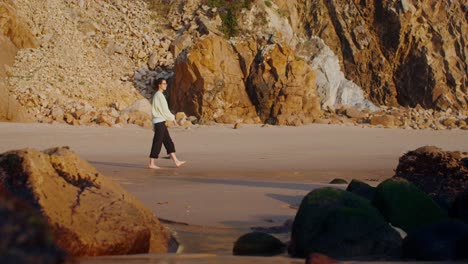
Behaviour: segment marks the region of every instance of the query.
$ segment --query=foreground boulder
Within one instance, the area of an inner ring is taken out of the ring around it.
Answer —
[[[12,197],[7,197],[0,187],[0,235],[1,239],[0,244],[0,263],[63,263],[66,259],[66,253],[56,245],[52,239],[52,235],[45,219],[37,212],[28,207],[27,205],[18,201]]]
[[[132,254],[152,252],[167,252],[175,249],[177,244],[168,230],[163,227],[155,216],[130,194],[117,184],[98,172],[87,162],[79,157],[67,148],[54,148],[42,152],[31,149],[26,149],[8,152],[0,155],[0,174],[2,178],[0,189],[4,193],[15,196],[30,204],[37,212],[41,212],[47,220],[52,230],[56,243],[72,255],[77,256],[86,256],[124,254]]]
[[[466,252],[466,243],[463,239],[468,237],[468,224],[462,222],[462,221],[451,219],[446,219],[439,222],[427,225],[412,232],[410,232],[403,242],[402,251],[403,258],[431,261],[454,260],[458,260],[466,258],[468,256]]]
[[[343,258],[373,256],[377,255],[395,257],[399,256],[401,241],[400,235],[388,225],[377,209],[373,207],[369,201],[352,193],[332,188],[322,188],[310,192],[302,201],[294,221],[289,252],[294,257],[305,257],[314,252],[319,252],[335,258]]]
[[[402,228],[406,232],[408,232],[422,226],[442,219],[447,218],[447,214],[428,196],[411,183],[403,179],[398,179],[392,178],[386,180],[377,186],[372,203],[392,225]]]
[[[468,156],[466,152],[453,151],[455,152],[446,151],[434,146],[425,146],[409,152],[399,158],[399,163],[396,169],[395,176],[406,179],[415,185],[433,198],[442,198],[450,203],[454,201],[458,193],[462,192],[468,188]]]
[[[261,232],[252,232],[242,236],[235,242],[233,250],[233,254],[236,255],[262,256],[271,256],[280,254],[284,252],[286,248],[285,244],[275,237],[269,234]]]

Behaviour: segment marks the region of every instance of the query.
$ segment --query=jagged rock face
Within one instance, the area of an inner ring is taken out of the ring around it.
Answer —
[[[304,33],[321,37],[342,60],[346,76],[365,90],[374,102],[391,106],[397,104],[414,107],[418,104],[426,108],[447,109],[447,108],[466,109],[468,99],[466,89],[468,82],[466,71],[468,63],[468,51],[463,39],[468,31],[466,16],[467,6],[460,1],[418,1],[412,0],[390,1],[306,1],[302,0],[297,3],[303,6],[301,16],[304,23]]]
[[[200,118],[208,120],[213,120],[223,123],[232,123],[237,122],[256,123],[259,121],[254,106],[249,99],[244,84],[244,76],[240,64],[238,55],[234,50],[231,44],[222,37],[212,34],[203,37],[186,51],[182,52],[175,62],[175,74],[169,86],[169,101],[171,108],[177,112],[182,111],[189,115],[193,115]]]
[[[296,48],[296,54],[306,59],[317,74],[316,82],[317,88],[317,93],[321,102],[322,108],[325,109],[329,106],[332,107],[338,107],[344,105],[353,106],[362,109],[368,109],[375,112],[378,108],[371,102],[365,98],[361,88],[351,81],[347,80],[341,70],[338,58],[320,38],[313,37],[309,40],[298,44]]]
[[[121,187],[97,171],[88,163],[66,148],[56,148],[42,152],[32,149],[28,149],[8,152],[0,155],[0,190],[25,201],[38,211],[42,213],[48,221],[58,245],[74,256],[86,256],[121,254],[131,254],[153,252],[166,252],[176,245],[169,232],[161,225],[156,217],[138,201]]]
[[[315,89],[315,73],[309,65],[303,60],[296,58],[293,50],[286,45],[282,44],[274,44],[266,46],[258,53],[254,62],[251,67],[250,75],[247,81],[247,90],[252,101],[256,107],[259,115],[263,122],[284,125],[293,125],[311,122],[316,117],[320,116],[320,104]]]
[[[201,39],[177,58],[174,77],[171,82],[170,95],[170,105],[176,111],[182,111],[190,115],[194,115],[203,119],[224,123],[244,122],[251,123],[266,122],[283,125],[297,125],[310,122],[320,114],[320,106],[315,89],[315,74],[305,61],[296,58],[293,50],[284,44],[273,44],[264,46],[260,49],[244,41],[239,40],[231,44],[223,38],[212,34]]]
[[[465,39],[468,31],[468,24],[466,15],[468,11],[468,4],[460,4],[464,1],[426,1],[418,5],[415,1],[401,1],[407,3],[403,8],[392,14],[400,19],[400,28],[408,28],[400,31],[400,44],[395,51],[395,78],[398,89],[398,100],[401,104],[413,106],[419,104],[425,107],[444,109],[450,108],[461,109],[466,109],[468,105],[468,97],[467,93],[468,81],[467,76],[468,70],[468,50]],[[384,16],[391,12],[391,7],[384,8]],[[411,6],[411,2],[413,2],[417,7]]]
[[[377,110],[376,106],[366,99],[361,88],[351,81],[347,80],[342,71],[339,59],[329,47],[319,38],[315,36],[309,37],[304,37],[304,30],[300,15],[304,15],[297,9],[301,7],[296,1],[258,1],[250,10],[243,12],[240,18],[242,31],[254,36],[258,39],[263,39],[269,42],[283,42],[288,44],[291,48],[295,50],[296,55],[306,60],[308,64],[312,67],[317,74],[316,82],[318,95],[323,109],[327,109],[327,106],[339,107],[343,105],[355,106],[361,109]]]

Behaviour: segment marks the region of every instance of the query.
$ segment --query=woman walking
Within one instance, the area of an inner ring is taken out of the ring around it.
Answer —
[[[168,105],[165,97],[163,93],[167,88],[167,81],[163,78],[158,78],[155,83],[157,90],[153,98],[152,105],[152,119],[154,134],[150,156],[149,168],[154,169],[159,169],[160,167],[156,166],[155,161],[158,157],[163,143],[168,154],[174,162],[177,168],[181,166],[186,162],[178,160],[178,159],[175,153],[175,147],[168,130],[166,126],[166,121],[173,121],[176,126],[175,116],[169,111]]]

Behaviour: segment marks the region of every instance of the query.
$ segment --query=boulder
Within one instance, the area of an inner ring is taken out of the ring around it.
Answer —
[[[369,200],[370,201],[372,201],[375,191],[376,188],[371,186],[364,182],[354,179],[349,183],[349,184],[346,190],[352,193],[356,194]]]
[[[175,120],[179,121],[178,122],[182,120],[186,120],[187,118],[186,114],[183,112],[177,112],[175,115]]]
[[[453,151],[455,152],[446,151],[434,146],[425,146],[408,152],[399,158],[399,163],[395,172],[395,177],[403,178],[409,181],[433,198],[438,197],[446,200],[449,204],[453,202],[458,194],[468,189],[468,156],[466,152]]]
[[[358,109],[355,107],[350,107],[345,110],[345,115],[350,118],[354,118],[359,119],[366,118],[368,115],[362,112]]]
[[[257,110],[259,116],[262,121],[273,124],[286,125],[293,125],[296,123],[309,123],[321,115],[320,104],[316,91],[316,75],[312,68],[303,60],[296,57],[294,51],[286,44],[275,43],[263,47],[258,53],[254,62],[251,67],[249,76],[246,83],[248,93]]]
[[[149,101],[146,99],[141,99],[137,101],[136,101],[132,104],[126,108],[122,110],[122,113],[126,114],[136,112],[141,112],[151,116],[152,107],[150,101]]]
[[[293,257],[304,257],[314,252],[319,252],[334,258],[346,258],[375,255],[398,256],[401,243],[401,239],[399,234],[387,224],[384,218],[377,209],[373,207],[369,201],[352,193],[332,188],[320,188],[312,191],[304,197],[294,220],[289,251]]]
[[[257,123],[260,121],[254,107],[247,94],[244,82],[244,76],[240,66],[239,57],[229,42],[222,37],[211,34],[203,36],[191,46],[180,53],[176,60],[175,65],[174,76],[169,83],[169,104],[173,110],[195,116],[200,119],[213,120],[232,123],[231,119],[228,120],[222,116],[231,116],[242,122],[252,120]]]
[[[280,254],[284,252],[286,248],[285,244],[275,237],[269,234],[261,232],[252,232],[241,236],[234,244],[233,253],[234,255],[255,256],[271,256]]]
[[[65,252],[57,246],[52,237],[52,234],[46,220],[42,215],[25,204],[4,192],[2,187],[0,187],[0,235],[1,239],[0,246],[0,261],[3,263],[64,263],[67,257]],[[4,176],[0,170],[0,177]]]
[[[385,115],[376,115],[371,117],[370,120],[370,124],[373,125],[381,125],[386,128],[390,128],[395,127],[395,119],[393,116],[383,114]]]
[[[432,199],[411,183],[401,178],[392,178],[386,180],[378,185],[373,198],[372,203],[392,225],[402,228],[406,233],[422,226],[448,217],[447,216],[446,212],[441,209]]]
[[[450,219],[446,219],[441,221],[427,225],[411,232],[407,236],[403,241],[402,248],[402,257],[406,259],[411,259],[421,261],[436,261],[459,260],[464,259],[466,256],[466,244],[463,244],[463,239],[468,236],[468,224],[458,220]]]
[[[174,250],[177,244],[167,229],[159,223],[158,219],[136,199],[117,184],[97,171],[87,162],[65,147],[41,151],[26,149],[7,152],[0,155],[0,173],[3,179],[0,185],[2,191],[23,200],[34,208],[37,212],[41,212],[47,220],[57,244],[73,256],[86,256],[166,252]]]
[[[121,111],[120,115],[115,121],[115,123],[130,124],[135,124],[141,126],[145,128],[152,128],[151,111],[151,103],[146,99],[140,99]]]

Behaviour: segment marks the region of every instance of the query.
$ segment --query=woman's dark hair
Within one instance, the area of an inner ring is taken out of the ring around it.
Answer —
[[[164,78],[163,77],[156,79],[153,84],[154,89],[158,89],[159,85],[163,82],[161,81],[166,81],[166,82],[168,81]]]

